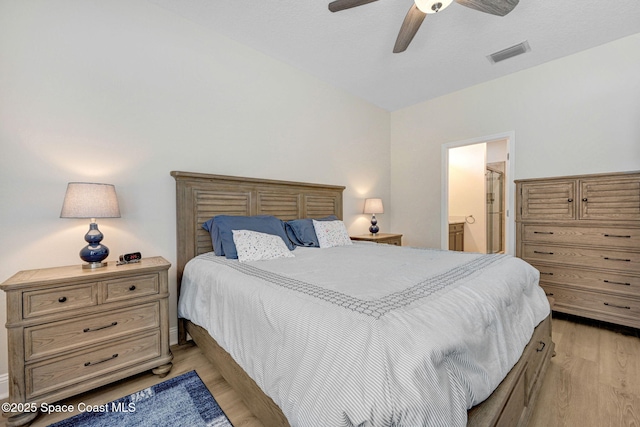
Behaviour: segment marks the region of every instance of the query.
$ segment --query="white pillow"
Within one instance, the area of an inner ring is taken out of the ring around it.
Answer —
[[[327,248],[337,246],[351,245],[352,243],[345,226],[343,222],[339,220],[335,221],[320,221],[312,220],[320,248]]]
[[[234,243],[236,247],[239,261],[242,262],[274,259],[284,257],[294,257],[280,236],[247,230],[232,230]]]

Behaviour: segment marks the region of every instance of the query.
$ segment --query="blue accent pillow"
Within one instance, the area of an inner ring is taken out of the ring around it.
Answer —
[[[320,247],[313,224],[313,219],[299,219],[286,222],[287,233],[292,242],[297,246],[316,247]],[[318,221],[333,221],[338,220],[337,216],[333,215],[326,216],[328,217],[316,219]]]
[[[290,251],[295,249],[295,245],[290,241],[285,230],[285,223],[281,220],[271,215],[243,216],[218,215],[213,218],[213,223],[217,226],[219,237],[225,257],[229,259],[238,259],[237,250],[233,238],[233,234],[232,230],[247,230],[280,236]]]
[[[212,245],[215,255],[220,256],[225,256],[223,249],[218,227],[216,223],[214,222],[214,218],[209,219],[209,220],[202,224],[202,228],[209,232],[212,240]]]

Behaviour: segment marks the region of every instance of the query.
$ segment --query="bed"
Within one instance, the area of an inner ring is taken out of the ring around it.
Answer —
[[[251,276],[245,271],[235,271],[232,263],[210,254],[213,249],[209,233],[202,228],[202,224],[217,214],[243,216],[272,215],[286,221],[302,218],[318,218],[330,215],[342,220],[342,193],[345,187],[182,172],[171,172],[175,179],[177,192],[178,290],[180,295],[184,271],[187,264],[220,264],[222,269],[233,270],[232,281],[240,280],[240,276]],[[286,374],[287,368],[273,374],[275,365],[261,365],[263,352],[251,359],[251,350],[243,351],[232,345],[229,337],[219,336],[217,340],[199,324],[212,328],[201,319],[191,321],[181,318],[179,322],[179,340],[184,343],[188,333],[209,359],[215,364],[232,387],[237,391],[254,414],[267,426],[310,425],[304,417],[317,417],[307,395],[313,390],[326,390],[327,386],[313,382],[305,383],[306,377],[298,373],[295,379],[278,377]],[[515,333],[521,341],[515,345],[525,349],[513,359],[513,348],[501,363],[512,367],[494,391],[491,384],[487,399],[481,392],[463,393],[461,399],[470,399],[468,395],[483,399],[461,416],[457,414],[444,416],[443,421],[428,421],[430,425],[466,422],[470,426],[505,426],[526,425],[536,401],[541,382],[553,351],[548,304],[542,316],[539,302],[533,325],[523,327],[529,331]],[[375,404],[363,407],[336,409],[331,403],[328,417],[345,414],[338,425],[415,425],[416,411],[398,407],[406,402],[413,405],[412,390],[401,381],[385,391],[387,397],[376,396],[372,384],[379,382],[387,384],[384,379],[377,381],[372,366],[378,364],[378,348],[373,348],[358,362],[338,361],[323,371],[332,373],[326,377],[351,375],[347,393],[367,394],[360,400]],[[454,271],[458,274],[477,275],[480,270],[489,271],[520,260],[509,260],[506,256],[486,257],[466,254],[457,254],[464,268],[445,268],[448,261],[445,251],[431,251],[429,256],[434,259],[434,266],[442,266],[441,276]],[[421,250],[387,247],[380,245],[362,243],[353,247],[335,248],[338,259],[350,256],[339,251],[368,251],[366,256],[394,257],[397,252],[388,252],[394,250],[404,250],[402,257],[422,256]],[[368,313],[358,313],[365,321],[365,329],[379,325],[397,311],[397,307],[385,303]],[[393,378],[402,378],[406,371],[414,370],[409,359],[403,359],[408,351],[394,352],[390,371]],[[326,300],[333,297],[329,291],[329,296],[310,296],[303,293],[303,299],[320,300],[327,319],[333,319],[335,303]],[[316,249],[298,248],[299,262],[315,263],[328,261],[314,259],[320,252]],[[291,351],[281,354],[283,366],[294,362],[295,344],[288,344]],[[313,282],[314,277],[297,276],[294,288],[286,291],[300,293],[297,286]],[[274,389],[274,384],[289,384],[284,397]],[[299,419],[292,408],[305,408],[305,414]],[[492,337],[500,336],[501,328],[510,328],[512,322],[505,322]],[[469,385],[464,381],[455,383],[454,389],[465,389]],[[385,351],[392,352],[394,347],[403,348],[404,342],[397,345],[387,346]],[[259,298],[268,299],[273,288],[258,286],[270,290]],[[283,309],[279,306],[256,311],[278,311]],[[344,373],[336,373],[343,364],[349,367]],[[325,396],[317,395],[315,399],[322,401],[328,393],[322,392]],[[269,274],[280,277],[281,272],[272,270]],[[398,398],[387,401],[388,395],[403,396]],[[240,304],[225,310],[236,312]],[[361,393],[354,384],[362,381]],[[265,379],[265,372],[278,378]],[[190,296],[190,301],[199,301],[200,297]],[[367,345],[365,339],[354,348]],[[360,370],[364,373],[358,377],[352,374]],[[468,364],[463,354],[461,366]],[[288,327],[284,324],[274,328],[278,330]],[[377,424],[365,420],[369,415]],[[469,293],[461,288],[459,296]],[[268,324],[280,321],[268,318]],[[270,304],[280,304],[276,297]],[[319,336],[310,335],[315,343]],[[231,336],[237,334],[239,330],[232,330]],[[393,276],[393,270],[388,270],[387,275]],[[322,250],[324,254],[331,254],[330,250]],[[262,328],[257,322],[252,328]],[[470,345],[470,349],[477,352],[477,348]],[[183,306],[181,313],[189,312]],[[255,336],[246,339],[260,340]],[[481,372],[480,376],[487,376],[486,372]],[[329,346],[331,339],[323,344]],[[355,263],[367,264],[362,260]],[[384,415],[384,405],[388,406]]]

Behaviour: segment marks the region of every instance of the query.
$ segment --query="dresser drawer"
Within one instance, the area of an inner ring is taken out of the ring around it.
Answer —
[[[103,282],[106,289],[105,294],[105,302],[112,302],[143,296],[157,294],[159,293],[159,282],[157,274],[138,276],[113,280]]]
[[[87,284],[64,286],[51,289],[23,292],[23,317],[28,318],[73,310],[80,308],[97,305],[98,301],[97,294],[97,283],[91,283]]]
[[[453,223],[449,224],[449,232],[460,232],[464,231],[464,223]]]
[[[574,247],[555,246],[539,244],[525,243],[523,246],[522,258],[529,262],[535,263],[537,262],[567,264],[581,267],[585,266],[640,273],[640,253],[603,249],[593,249]]]
[[[635,249],[640,248],[640,228],[587,227],[577,227],[530,224],[524,224],[523,231],[524,240],[530,242],[540,242],[562,244],[567,244],[588,245]]]
[[[401,246],[401,241],[398,239],[389,239],[391,240],[381,241],[380,243],[392,245],[399,246]]]
[[[580,290],[551,285],[543,284],[543,287],[548,296],[552,296],[555,300],[554,310],[627,325],[633,327],[640,328],[640,299],[630,298]]]
[[[521,372],[507,401],[495,425],[497,427],[512,427],[521,425],[520,422],[527,407],[525,386],[526,388],[525,374]]]
[[[24,332],[25,336],[25,360],[29,361],[35,359],[83,348],[95,344],[145,330],[159,327],[160,311],[159,302],[153,302],[148,304],[75,319],[26,328]]]
[[[637,276],[614,273],[604,270],[602,271],[560,266],[552,266],[535,263],[531,264],[540,271],[540,279],[541,283],[558,284],[570,285],[588,290],[605,292],[622,296],[635,297],[640,298],[640,276]]]
[[[128,339],[106,344],[96,348],[64,358],[58,358],[44,362],[27,365],[25,369],[27,392],[27,399],[33,399],[40,395],[89,380],[124,367],[128,367],[161,356],[160,341],[160,331],[142,335],[138,335]],[[86,389],[91,389],[90,384]]]
[[[547,317],[535,330],[529,347],[525,350],[530,356],[525,372],[525,378],[527,403],[532,392],[532,389],[535,384],[541,368],[546,357],[551,348],[551,318]]]

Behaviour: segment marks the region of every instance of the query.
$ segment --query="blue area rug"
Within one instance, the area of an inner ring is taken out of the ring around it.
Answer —
[[[105,405],[93,406],[88,408],[78,405],[78,409],[85,412],[51,425],[50,427],[112,427],[116,426],[139,427],[151,426],[155,427],[172,426],[196,427],[200,426],[215,427],[233,427],[211,394],[195,371],[187,373],[111,402]]]

